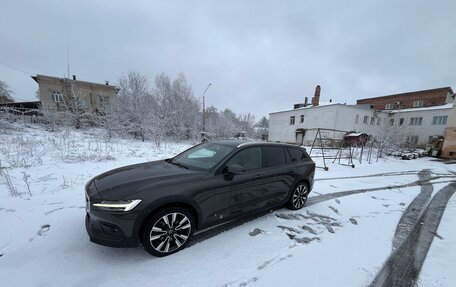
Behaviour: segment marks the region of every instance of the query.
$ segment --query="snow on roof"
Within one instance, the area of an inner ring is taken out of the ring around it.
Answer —
[[[434,110],[445,109],[449,109],[453,108],[453,103],[448,103],[448,104],[436,106],[426,107],[416,108],[412,108],[397,110],[385,110],[385,112],[395,113],[402,112],[421,111]]]
[[[350,133],[345,136],[351,137],[355,137],[360,136],[364,133]]]
[[[310,108],[317,108],[322,106],[339,105],[343,105],[339,103],[327,102],[320,102],[318,106],[314,106],[310,105],[305,107],[302,107],[294,109],[281,110],[281,111],[270,112],[269,114],[279,113],[284,112],[295,111],[302,110]]]

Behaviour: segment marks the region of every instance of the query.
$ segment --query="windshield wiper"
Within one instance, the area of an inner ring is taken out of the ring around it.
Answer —
[[[188,167],[181,163],[173,160],[174,159],[166,159],[166,160],[168,163],[176,165],[182,168],[189,169]]]

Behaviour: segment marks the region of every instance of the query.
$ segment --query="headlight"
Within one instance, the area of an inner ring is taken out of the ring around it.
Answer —
[[[103,201],[100,203],[95,203],[92,205],[100,209],[108,211],[121,211],[125,212],[129,211],[133,209],[143,200],[140,199],[136,199],[138,200],[129,200],[109,201]]]

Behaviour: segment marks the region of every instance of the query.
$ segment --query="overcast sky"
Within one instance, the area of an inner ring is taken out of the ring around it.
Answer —
[[[76,74],[79,80],[115,83],[123,73],[133,70],[144,74],[153,82],[155,75],[163,72],[174,78],[180,71],[185,74],[197,98],[201,96],[208,83],[213,83],[207,93],[207,105],[213,105],[220,109],[229,108],[238,113],[252,112],[259,118],[273,111],[288,109],[295,103],[303,102],[305,96],[312,97],[316,84],[321,85],[321,100],[353,104],[358,99],[416,90],[449,86],[456,89],[456,1],[247,1],[74,1],[40,1],[2,0],[0,18],[0,79],[10,86],[17,100],[32,100],[38,85],[29,77],[35,73],[63,77],[67,72],[67,47],[69,42],[70,58],[70,74]]]

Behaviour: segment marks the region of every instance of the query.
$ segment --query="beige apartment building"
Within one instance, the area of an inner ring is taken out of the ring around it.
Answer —
[[[72,111],[76,110],[95,113],[97,114],[102,113],[104,108],[112,104],[118,91],[117,87],[109,84],[108,80],[103,84],[77,80],[75,74],[71,79],[67,78],[61,78],[43,75],[31,76],[39,84],[39,97],[43,108],[49,109],[55,111]]]
[[[453,107],[448,118],[448,124],[446,130],[445,128],[444,140],[443,144],[441,157],[444,158],[449,158],[456,159],[456,96],[453,103]]]

